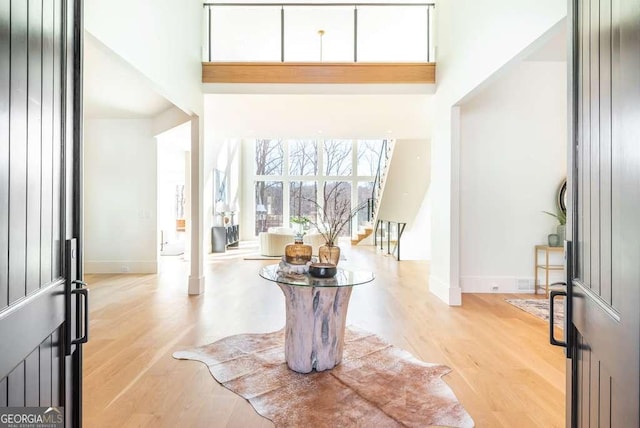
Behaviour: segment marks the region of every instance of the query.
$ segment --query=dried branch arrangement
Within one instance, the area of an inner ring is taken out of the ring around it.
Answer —
[[[317,216],[316,220],[309,219],[309,223],[316,228],[323,237],[328,246],[332,246],[336,245],[339,235],[351,220],[367,203],[364,203],[352,210],[350,199],[341,197],[343,190],[341,187],[336,186],[325,192],[324,203],[322,207],[315,200],[306,199],[317,207]]]

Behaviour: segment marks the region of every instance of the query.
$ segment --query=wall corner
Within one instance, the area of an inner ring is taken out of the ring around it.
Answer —
[[[460,287],[453,287],[449,284],[430,274],[429,281],[429,291],[441,300],[450,306],[461,306],[462,302],[462,298],[461,297],[462,293]]]

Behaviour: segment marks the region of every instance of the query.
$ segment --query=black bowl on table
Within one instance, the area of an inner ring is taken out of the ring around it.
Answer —
[[[331,278],[335,276],[337,272],[337,266],[329,263],[312,263],[309,267],[309,273],[312,277],[319,278]]]

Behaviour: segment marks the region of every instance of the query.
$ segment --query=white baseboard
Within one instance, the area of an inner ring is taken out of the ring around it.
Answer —
[[[451,306],[459,306],[462,304],[461,291],[460,287],[451,287],[445,282],[430,274],[429,281],[429,291],[444,302]]]
[[[490,276],[461,276],[460,280],[463,293],[534,293],[534,277]]]
[[[204,276],[197,277],[189,276],[188,294],[191,295],[199,295],[203,293],[204,293],[204,285],[205,283]]]
[[[117,261],[106,261],[84,260],[84,272],[88,274],[134,273],[141,274],[154,274],[158,272],[158,263],[156,260],[138,261],[127,260]]]

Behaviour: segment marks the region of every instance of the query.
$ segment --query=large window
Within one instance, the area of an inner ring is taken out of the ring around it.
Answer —
[[[372,197],[373,185],[377,171],[383,140],[293,140],[259,139],[255,141],[255,229],[256,235],[270,227],[291,227],[290,217],[306,217],[315,222],[321,221],[317,212],[325,207],[333,212],[342,212],[345,220],[356,207],[363,206],[362,210],[356,215],[352,226],[356,227],[367,219],[367,200]],[[350,232],[347,226],[341,236],[347,236]]]
[[[289,141],[289,174],[292,176],[314,176],[318,175],[318,142],[305,140],[303,141]]]
[[[328,140],[324,142],[324,150],[325,176],[351,176],[353,168],[352,161],[352,141],[332,140]]]
[[[264,139],[256,141],[255,166],[256,175],[282,175],[283,171],[284,151],[284,146],[281,140],[274,140]]]
[[[361,140],[357,142],[357,176],[375,176],[377,172],[380,157],[381,145],[379,140]]]
[[[290,200],[289,204],[290,212],[290,216],[301,217],[306,217],[315,223],[317,220],[317,181],[295,181],[290,183]]]
[[[255,187],[255,201],[256,223],[256,235],[260,232],[267,231],[269,227],[279,227],[283,226],[283,181],[257,181]]]
[[[374,181],[365,181],[363,182],[358,182],[357,187],[357,207],[363,206],[366,207],[358,211],[357,216],[357,224],[362,224],[368,220],[369,211],[374,207],[367,205],[368,200],[372,197],[374,185]]]
[[[340,222],[347,221],[353,208],[351,202],[351,183],[343,181],[328,181],[324,183],[323,194],[323,199],[326,212],[336,213],[335,218],[340,220]],[[350,230],[345,227],[341,232],[339,236],[349,236]]]

